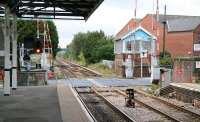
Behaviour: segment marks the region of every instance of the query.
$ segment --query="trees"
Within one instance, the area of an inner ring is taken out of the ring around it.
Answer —
[[[25,38],[36,38],[37,36],[37,21],[30,21],[20,20],[17,22],[18,34],[18,42],[23,42]],[[47,21],[49,27],[51,39],[52,41],[53,53],[54,59],[56,55],[56,54],[58,50],[58,45],[59,41],[58,41],[59,39],[57,29],[53,21]]]
[[[72,57],[76,60],[80,59],[80,54],[83,59],[84,56],[85,60],[84,58],[86,64],[95,63],[96,63],[102,60],[103,59],[109,60],[113,60],[114,58],[114,54],[113,49],[114,51],[113,42],[114,38],[112,37],[106,36],[103,31],[96,31],[92,32],[82,33],[81,32],[75,35],[73,39],[71,44],[69,45],[68,46],[68,56],[70,52],[71,57]]]

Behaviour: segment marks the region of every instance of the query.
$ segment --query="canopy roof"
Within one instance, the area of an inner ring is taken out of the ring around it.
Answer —
[[[98,7],[103,1],[104,0],[0,0],[0,4],[4,4],[8,5],[11,9],[11,11],[16,13],[16,15],[20,18],[30,18],[49,19],[63,19],[82,20],[87,20],[89,17]],[[0,16],[4,16],[4,7],[0,5]]]

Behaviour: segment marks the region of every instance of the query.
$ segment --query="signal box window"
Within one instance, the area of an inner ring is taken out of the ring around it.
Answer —
[[[126,44],[126,51],[131,51],[131,41],[127,41]]]

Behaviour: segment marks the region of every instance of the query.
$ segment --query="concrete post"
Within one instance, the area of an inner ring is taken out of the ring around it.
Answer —
[[[4,40],[5,38],[4,45],[5,51],[4,66],[5,75],[4,78],[4,96],[9,96],[11,91],[10,90],[10,70],[11,66],[10,57],[10,15],[9,17],[10,13],[10,9],[7,7],[5,7],[5,18],[4,33]]]
[[[159,61],[158,63],[157,50],[157,44],[155,39],[152,39],[151,42],[152,51],[151,54],[151,79],[152,83],[158,83],[160,78],[160,72],[159,63],[158,65]]]
[[[17,89],[17,19],[16,15],[13,15],[12,31],[12,89],[15,89],[13,90]]]

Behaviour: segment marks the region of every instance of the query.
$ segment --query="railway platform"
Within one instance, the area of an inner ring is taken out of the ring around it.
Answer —
[[[61,85],[55,86],[45,86],[23,87],[19,87],[16,91],[12,91],[10,96],[3,96],[3,91],[1,88],[0,91],[2,92],[0,96],[0,122],[90,122],[89,116],[86,111],[85,111],[76,97],[76,95],[72,90],[70,86],[59,84]]]
[[[87,112],[84,107],[79,100],[77,94],[73,91],[72,87],[69,86],[64,84],[58,84],[57,90],[58,92],[58,96],[60,103],[60,108],[62,116],[62,118],[63,122],[90,122],[92,121],[92,117],[91,119],[90,116]]]
[[[186,103],[191,103],[195,106],[199,108],[200,108],[200,86],[199,84],[187,83],[172,83],[169,85],[171,85],[176,93],[176,99],[177,99]]]
[[[181,88],[185,89],[196,92],[200,93],[200,84],[188,83],[172,83],[169,85],[173,85],[172,86]]]

